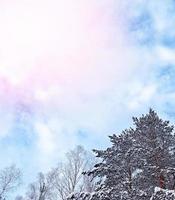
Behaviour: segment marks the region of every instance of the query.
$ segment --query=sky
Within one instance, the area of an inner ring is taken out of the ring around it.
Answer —
[[[90,150],[94,148],[102,149],[109,145],[108,135],[120,133],[124,129],[132,125],[132,116],[137,116],[147,112],[150,107],[156,110],[160,116],[174,123],[175,97],[175,83],[174,79],[175,71],[175,4],[174,0],[128,0],[124,1],[118,0],[15,0],[0,0],[0,133],[0,162],[1,168],[14,163],[23,170],[24,180],[32,181],[38,171],[46,171],[64,157],[65,152],[79,144]]]

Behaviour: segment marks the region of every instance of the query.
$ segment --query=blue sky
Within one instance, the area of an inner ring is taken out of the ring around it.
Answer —
[[[169,119],[174,123],[175,93],[174,79],[175,71],[175,2],[171,0],[146,0],[127,0],[123,2],[111,0],[86,0],[82,1],[76,0],[73,4],[71,1],[41,0],[24,1],[20,0],[14,1],[8,0],[0,2],[0,21],[2,28],[0,35],[0,113],[1,117],[0,124],[0,150],[1,158],[0,163],[2,167],[14,163],[22,169],[25,181],[32,181],[39,170],[46,171],[64,157],[66,151],[78,144],[84,145],[87,149],[98,148],[103,148],[109,144],[107,136],[114,133],[118,133],[132,124],[132,116],[137,116],[148,111],[151,106],[164,118]]]

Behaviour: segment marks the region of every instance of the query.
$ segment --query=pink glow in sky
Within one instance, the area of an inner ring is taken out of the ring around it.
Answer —
[[[0,116],[3,116],[0,122],[0,134],[4,137],[14,135],[14,127],[18,125],[15,119],[20,117],[24,119],[26,128],[30,136],[34,134],[36,142],[33,148],[26,152],[33,152],[36,157],[38,166],[47,167],[55,157],[54,151],[63,152],[72,145],[80,143],[77,133],[82,129],[88,131],[93,144],[98,135],[108,131],[111,124],[113,128],[114,119],[110,118],[112,114],[121,112],[121,105],[125,106],[121,99],[130,86],[128,78],[135,75],[135,71],[138,67],[140,63],[139,55],[142,51],[138,51],[131,45],[122,25],[122,18],[117,10],[120,10],[120,0],[110,0],[12,0],[0,0],[0,24],[1,28],[0,35]],[[11,148],[13,150],[5,153],[11,156],[15,151],[17,156],[20,151],[18,145],[24,142],[19,140],[17,145]],[[17,157],[15,162],[20,163],[20,157]],[[33,132],[28,130],[28,127],[32,127]],[[29,113],[25,114],[24,107]],[[125,84],[125,90],[122,89]]]
[[[49,95],[56,95],[66,90],[68,94],[74,91],[80,93],[86,92],[94,94],[110,88],[118,79],[123,79],[124,75],[126,76],[129,70],[127,64],[130,63],[131,69],[135,62],[135,55],[127,51],[128,45],[125,37],[123,37],[120,25],[120,18],[114,18],[115,1],[83,1],[77,0],[73,1],[69,0],[43,0],[35,0],[29,1],[25,0],[10,1],[1,1],[0,14],[0,22],[1,26],[0,39],[0,75],[3,80],[5,79],[11,87],[19,93],[23,93],[25,99],[26,97],[34,98],[30,101],[49,99]]]
[[[174,42],[175,29],[174,24],[174,0],[161,1],[145,0],[0,0],[0,158],[1,167],[14,163],[24,170],[24,179],[28,183],[33,181],[37,171],[46,171],[57,163],[67,150],[78,144],[83,145],[88,149],[97,148],[101,149],[108,143],[107,135],[118,133],[125,128],[130,126],[131,117],[148,111],[149,106],[155,108],[163,114],[168,110],[173,118],[175,105],[174,78],[175,69]]]
[[[67,1],[46,0],[42,1],[38,0],[34,1],[28,1],[18,0],[16,1],[5,1],[1,3],[0,11],[0,22],[1,26],[0,41],[1,45],[0,50],[0,73],[10,81],[15,84],[25,81],[29,78],[42,78],[43,74],[39,72],[47,73],[47,78],[52,77],[52,73],[62,76],[69,74],[81,72],[81,69],[89,68],[89,66],[83,67],[83,64],[88,65],[88,61],[91,66],[97,60],[96,56],[101,56],[104,49],[111,45],[111,37],[113,37],[109,28],[112,17],[105,6],[105,3],[95,3],[92,1]],[[56,77],[56,79],[61,79],[60,77]]]

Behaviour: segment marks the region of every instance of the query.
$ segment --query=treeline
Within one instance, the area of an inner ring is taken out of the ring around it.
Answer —
[[[90,169],[94,166],[95,160],[93,155],[87,151],[81,146],[77,146],[75,149],[71,150],[66,154],[64,162],[60,162],[57,166],[53,168],[47,173],[39,173],[36,181],[30,184],[26,192],[25,196],[17,196],[15,200],[66,200],[69,195],[74,193],[78,193],[85,192],[90,193],[94,191],[95,187],[95,183],[92,179],[92,176],[83,175],[83,172]]]
[[[104,150],[93,150],[97,157],[95,158],[81,146],[79,146],[67,153],[65,161],[59,164],[47,173],[39,173],[37,180],[33,183],[29,185],[25,195],[16,197],[16,200],[175,200],[175,141],[174,126],[170,125],[169,121],[165,121],[159,118],[156,112],[150,109],[149,113],[138,118],[136,117],[133,118],[134,127],[124,130],[122,133],[109,136],[111,142],[111,146]],[[20,183],[21,175],[20,170],[13,166],[0,171],[0,199],[7,199],[10,191],[16,188]]]
[[[89,152],[85,150],[82,146],[77,146],[75,149],[68,151],[65,157],[64,162],[59,162],[56,167],[52,168],[49,172],[45,173],[40,172],[37,177],[35,181],[29,185],[24,196],[20,195],[12,199],[19,200],[66,200],[69,195],[75,192],[78,193],[85,192],[92,193],[95,189],[95,181],[92,180],[92,176],[83,175],[83,172],[88,171],[86,170],[92,169],[95,163],[95,159],[93,155]],[[11,199],[11,193],[15,191],[18,187],[22,185],[22,175],[21,170],[14,165],[5,168],[0,171],[0,200],[4,200]]]

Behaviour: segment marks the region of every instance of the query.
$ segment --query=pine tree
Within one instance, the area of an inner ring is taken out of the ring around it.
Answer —
[[[173,126],[169,126],[169,121],[164,121],[158,117],[157,113],[151,109],[148,114],[139,118],[133,118],[135,126],[135,133],[134,137],[141,149],[142,154],[139,156],[145,161],[142,167],[141,179],[140,182],[144,183],[138,185],[143,187],[144,191],[148,192],[150,196],[153,191],[155,186],[156,187],[171,189],[174,189],[174,183],[170,184],[170,180],[167,175],[169,170],[169,174],[173,175],[174,173],[175,160],[174,158],[175,138],[173,132]]]
[[[154,192],[154,188],[157,187],[164,189],[174,189],[175,183],[175,139],[173,131],[173,126],[169,125],[169,121],[164,121],[158,117],[157,113],[151,109],[150,109],[149,113],[138,118],[133,118],[135,129],[131,128],[124,131],[119,135],[110,136],[112,146],[104,150],[94,150],[97,157],[101,158],[101,163],[96,164],[93,170],[87,173],[99,178],[98,187],[95,193],[91,194],[75,194],[69,199],[86,200],[146,200],[150,199]]]

